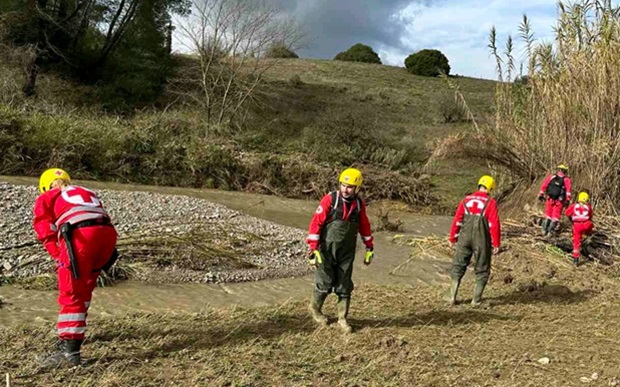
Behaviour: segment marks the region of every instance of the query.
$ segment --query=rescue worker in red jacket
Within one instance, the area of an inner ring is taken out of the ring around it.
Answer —
[[[55,352],[37,357],[43,366],[78,365],[81,359],[80,353],[81,345],[85,335],[87,313],[100,270],[106,266],[114,256],[117,234],[101,201],[95,193],[83,187],[71,185],[68,173],[61,169],[53,168],[45,171],[40,177],[39,188],[41,195],[37,197],[34,208],[34,220],[33,225],[38,239],[56,262],[59,294],[58,301],[60,308],[57,323],[58,340]]]
[[[355,258],[357,234],[359,233],[366,248],[364,264],[369,265],[374,255],[373,250],[373,239],[370,222],[367,216],[365,202],[358,196],[362,181],[362,175],[360,171],[352,167],[343,171],[339,178],[340,185],[339,189],[324,196],[321,201],[310,223],[307,240],[310,250],[308,255],[310,263],[316,267],[315,280],[315,287],[310,305],[310,309],[314,320],[321,325],[327,324],[327,319],[322,312],[323,304],[329,293],[334,292],[338,297],[338,324],[343,332],[349,333],[353,330],[347,321],[351,295],[354,287],[352,280],[353,263]]]
[[[461,280],[464,275],[473,255],[476,255],[475,271],[476,277],[476,284],[471,304],[475,306],[480,305],[483,292],[489,279],[491,268],[491,255],[499,253],[501,230],[497,204],[494,198],[489,197],[490,192],[495,188],[495,181],[491,176],[485,175],[479,179],[477,192],[467,195],[459,204],[453,220],[449,238],[450,244],[455,250],[451,274],[450,305],[455,305],[457,301],[457,295]]]
[[[550,175],[546,177],[541,186],[538,197],[539,201],[545,202],[545,218],[542,223],[542,235],[545,236],[558,228],[563,208],[570,203],[572,183],[571,179],[567,176],[568,168],[565,164],[557,165],[557,171],[554,175]]]
[[[566,216],[570,218],[573,226],[573,248],[572,255],[574,264],[578,265],[581,254],[581,245],[583,235],[592,235],[594,226],[592,221],[593,217],[593,211],[592,207],[589,203],[589,194],[586,192],[580,192],[578,196],[578,202],[570,205],[565,212]]]

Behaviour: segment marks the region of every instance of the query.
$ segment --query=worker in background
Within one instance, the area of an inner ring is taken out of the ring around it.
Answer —
[[[563,208],[569,204],[571,199],[571,192],[572,184],[571,179],[567,176],[568,168],[564,163],[557,166],[557,170],[555,174],[547,176],[544,180],[541,186],[538,197],[538,200],[545,203],[545,218],[542,223],[542,235],[545,236],[558,229],[559,223]]]
[[[580,192],[578,196],[578,202],[570,205],[567,209],[565,213],[572,223],[573,239],[573,249],[572,253],[573,263],[577,265],[581,256],[581,248],[583,236],[592,234],[594,226],[592,219],[593,219],[593,209],[589,202],[589,194],[586,192]]]

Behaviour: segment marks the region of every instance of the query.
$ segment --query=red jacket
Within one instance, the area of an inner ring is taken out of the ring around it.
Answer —
[[[566,176],[563,172],[559,171],[556,174],[547,176],[543,182],[540,190],[539,195],[546,194],[547,188],[550,182],[555,175],[559,176],[564,177],[564,186],[566,190],[566,194],[565,201],[568,202],[571,200],[571,196],[572,182],[570,178]]]
[[[586,203],[573,203],[567,208],[565,212],[566,216],[570,218],[574,222],[581,222],[592,221],[593,216],[593,212],[591,204]]]
[[[340,193],[341,192],[337,192],[338,205],[343,205],[343,220],[348,220],[351,214],[356,210],[359,202],[359,233],[365,246],[371,250],[373,247],[373,238],[370,223],[366,213],[366,206],[364,201],[360,198],[352,200],[348,203],[344,201]],[[326,221],[333,207],[332,198],[331,193],[324,196],[314,214],[309,226],[309,231],[307,239],[307,243],[312,250],[318,249],[320,241],[320,236]]]
[[[58,230],[61,224],[67,222],[74,224],[84,220],[109,217],[107,213],[103,208],[100,200],[94,192],[82,187],[72,185],[62,189],[57,188],[47,191],[39,196],[35,201],[33,226],[37,235],[37,239],[42,242],[44,246],[51,256],[55,259],[60,255],[58,244]]]
[[[501,241],[501,228],[497,204],[494,198],[489,198],[488,192],[478,191],[469,195],[468,195],[460,202],[454,217],[450,233],[450,243],[457,243],[459,233],[462,225],[463,218],[466,212],[465,209],[467,208],[469,213],[475,215],[480,214],[486,202],[489,201],[487,206],[483,215],[488,221],[491,238],[493,247],[499,248]]]

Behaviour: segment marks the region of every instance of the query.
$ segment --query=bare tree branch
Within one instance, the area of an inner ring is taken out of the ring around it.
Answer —
[[[248,114],[240,114],[254,99],[254,95],[260,88],[263,73],[277,63],[277,59],[266,59],[265,54],[275,44],[281,44],[293,48],[301,47],[304,36],[296,22],[268,0],[194,0],[194,17],[178,22],[184,43],[196,57],[199,69],[193,81],[187,79],[180,83],[193,83],[199,87],[205,112],[205,117],[208,124],[226,124],[239,119],[243,120]],[[184,91],[187,95],[192,93]]]

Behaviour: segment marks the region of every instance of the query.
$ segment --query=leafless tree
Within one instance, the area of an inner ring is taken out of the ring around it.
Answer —
[[[236,121],[242,121],[249,103],[255,100],[256,91],[260,88],[262,75],[278,60],[264,57],[269,48],[275,44],[280,44],[294,50],[300,47],[304,40],[304,35],[299,25],[272,2],[268,0],[194,0],[192,16],[179,22],[181,41],[197,59],[198,70],[181,75],[184,79],[183,83],[189,82],[194,84],[200,92],[192,94],[192,98],[204,107],[205,116],[208,124],[219,124]],[[189,94],[186,88],[184,93]]]

